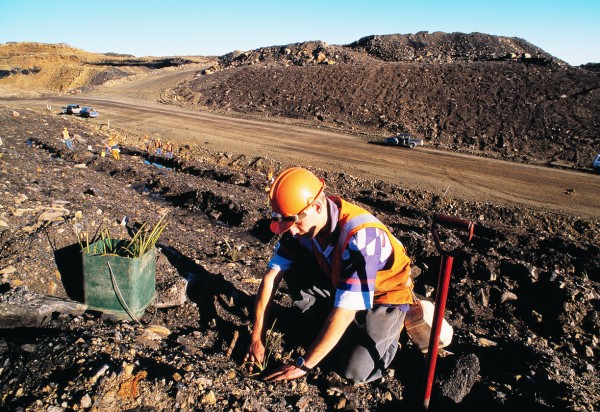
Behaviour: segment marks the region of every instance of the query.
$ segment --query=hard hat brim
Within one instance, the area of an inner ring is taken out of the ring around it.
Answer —
[[[294,222],[283,221],[279,222],[272,221],[270,225],[270,229],[273,233],[278,234],[284,233],[285,232],[290,229]]]

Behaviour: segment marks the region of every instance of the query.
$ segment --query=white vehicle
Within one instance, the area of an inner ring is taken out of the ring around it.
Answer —
[[[81,110],[81,108],[79,104],[68,104],[67,106],[62,108],[62,113],[65,114],[71,114],[69,115],[75,114],[79,114]]]

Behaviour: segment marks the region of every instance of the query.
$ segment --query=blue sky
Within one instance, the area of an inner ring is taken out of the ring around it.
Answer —
[[[573,65],[600,61],[600,0],[454,0],[438,1],[416,0],[348,0],[316,1],[200,0],[92,0],[88,1],[0,0],[0,43],[12,41],[34,41],[46,43],[63,43],[91,52],[111,52],[131,54],[138,56],[221,55],[234,50],[248,50],[260,47],[316,40],[338,45],[347,44],[371,34],[414,33],[419,31],[474,32],[523,38],[553,55]]]

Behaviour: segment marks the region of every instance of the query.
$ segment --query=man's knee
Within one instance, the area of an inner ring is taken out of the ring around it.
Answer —
[[[354,364],[348,364],[344,369],[340,371],[340,375],[346,379],[350,380],[354,383],[363,383],[372,381],[377,379],[382,376],[382,371],[378,369],[366,368],[366,367]]]
[[[365,372],[358,369],[352,368],[350,368],[341,373],[344,378],[351,381],[355,383],[361,383],[366,382],[367,376],[367,374],[363,373]]]

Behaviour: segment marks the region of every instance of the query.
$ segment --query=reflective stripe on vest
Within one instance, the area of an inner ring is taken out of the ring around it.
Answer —
[[[350,238],[350,233],[355,229],[363,225],[376,224],[383,225],[380,221],[371,214],[363,214],[356,216],[349,219],[340,230],[340,234],[338,240],[338,247],[342,248],[341,250],[345,249]]]
[[[389,230],[385,225],[367,211],[338,197],[329,197],[339,208],[339,217],[340,233],[334,254],[331,268],[330,270],[323,257],[316,253],[318,262],[323,270],[330,274],[333,285],[336,288],[342,269],[342,256],[351,237],[360,230],[368,227],[381,229],[385,232],[392,246],[392,253],[388,259],[392,267],[377,272],[375,284],[374,304],[401,304],[413,302],[412,285],[410,274],[410,260],[406,255],[402,244]]]

